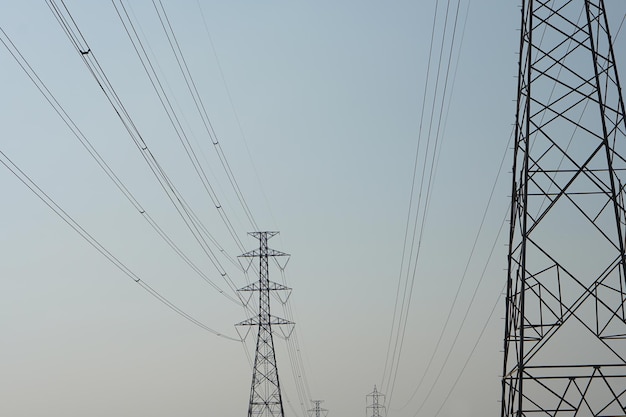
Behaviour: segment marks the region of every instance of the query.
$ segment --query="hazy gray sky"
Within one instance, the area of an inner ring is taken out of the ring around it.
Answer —
[[[331,416],[364,416],[366,395],[382,383],[401,260],[435,3],[421,1],[271,2],[163,0],[164,5],[226,157],[260,229],[281,231],[270,246],[293,255],[286,272],[307,382],[313,399],[322,399]],[[246,414],[252,373],[242,344],[202,330],[172,312],[118,270],[56,216],[5,168],[1,167],[0,260],[0,416],[241,416]],[[484,268],[484,278],[457,346],[418,416],[434,415],[454,383],[502,288],[506,273],[506,227],[496,241],[509,201],[509,154],[447,331],[421,388],[412,397],[430,358],[467,263],[514,121],[519,14],[517,1],[471,2],[461,1],[457,37],[465,29],[454,86],[437,157],[437,167],[419,259],[403,350],[389,417],[414,417],[432,387]],[[91,235],[157,291],[213,329],[236,338],[234,324],[247,318],[247,313],[204,282],[158,236],[101,171],[3,46],[0,50],[0,124],[2,132],[1,149]],[[181,220],[44,1],[0,1],[0,25],[87,138],[149,213],[195,263],[222,288],[228,288]],[[233,258],[241,253],[197,177],[157,98],[110,2],[67,0],[66,5],[153,154],[223,248]],[[150,0],[137,0],[126,6],[177,109],[222,204],[246,250],[254,249],[258,242],[246,235],[251,229],[197,115]],[[499,304],[473,357],[441,416],[495,415],[499,409],[503,303]],[[285,340],[275,339],[287,416],[302,415]],[[237,287],[246,285],[246,277],[216,250],[220,261]],[[612,22],[621,22],[625,5],[609,0]],[[624,47],[625,29],[616,39],[617,51]],[[273,311],[282,317],[288,315],[277,302]],[[279,269],[272,269],[272,280],[281,281]],[[252,355],[254,344],[250,336],[246,347]]]

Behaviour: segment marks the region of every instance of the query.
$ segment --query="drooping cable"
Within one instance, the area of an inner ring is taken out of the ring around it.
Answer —
[[[209,43],[223,84],[236,122],[243,142],[250,161],[250,165],[253,169],[257,180],[258,187],[262,194],[274,225],[278,224],[277,223],[272,212],[270,203],[264,188],[253,156],[249,147],[246,134],[245,134],[241,120],[235,106],[233,98],[217,52],[211,34],[203,8],[199,0],[196,1]],[[276,231],[279,228],[275,227]]]
[[[453,49],[458,19],[460,2],[459,0],[456,9],[454,23],[447,64],[440,108],[438,111],[438,116],[437,127],[435,131],[435,139],[431,156],[430,167],[426,189],[426,199],[424,205],[423,213],[418,236],[419,236],[411,278],[411,282],[408,295],[408,305],[409,307],[412,294],[417,273],[418,260],[420,252],[422,239],[428,211],[430,204],[430,198],[436,166],[437,150],[440,139],[441,123],[443,116],[443,112],[448,84]],[[444,41],[442,38],[442,45],[440,54],[435,87],[435,92],[439,83],[439,75],[441,68]],[[435,111],[431,111],[428,136],[430,139]],[[402,337],[400,343],[400,353],[406,332],[407,320],[405,320],[402,331]],[[395,386],[396,374],[393,381],[390,392],[388,405],[391,406],[391,401]],[[432,104],[434,110],[436,102],[436,94],[434,94]],[[425,169],[423,169],[422,176],[422,182],[424,181]],[[447,21],[448,8],[446,11],[446,19]],[[447,22],[444,25],[444,35]],[[420,189],[424,186],[421,183]],[[408,308],[407,306],[407,317],[408,315]]]
[[[221,294],[234,303],[241,305],[241,302],[224,291],[199,268],[176,244],[172,239],[159,225],[139,202],[133,194],[115,173],[76,124],[36,72],[4,31],[2,31],[2,43],[23,71],[77,139],[102,170],[129,202],[176,254],[199,276]]]
[[[196,107],[202,118],[205,128],[218,152],[222,165],[252,225],[256,227],[255,223],[226,158],[222,151],[218,140],[192,76],[162,2],[158,0],[158,4],[153,0],[152,2],[157,13],[162,27],[165,32],[179,67],[184,76],[187,87],[194,100]],[[301,355],[301,350],[298,340],[298,332],[295,327],[290,336],[286,338],[288,351],[295,383],[303,414],[306,414],[306,404],[311,398],[310,390]],[[233,104],[223,72],[220,65],[220,73],[223,81],[228,91],[230,103],[236,117],[240,130],[245,142],[245,136]],[[293,321],[293,313],[291,304],[288,299],[284,305],[288,321]],[[204,25],[216,59],[219,64],[206,22],[202,13]],[[286,284],[284,269],[280,268],[284,284]]]
[[[291,367],[291,371],[298,398],[299,405],[303,415],[306,415],[306,410],[305,405],[308,398],[306,391],[303,384],[301,370],[298,365],[296,361],[296,354],[294,345],[291,341],[291,337],[289,337],[287,341],[287,346],[288,356],[290,361]]]
[[[415,416],[419,415],[424,406],[432,394],[449,360],[459,338],[461,332],[469,315],[471,309],[475,302],[476,296],[485,276],[487,268],[490,262],[501,233],[508,218],[509,211],[507,210],[501,224],[482,271],[479,279],[474,289],[472,296],[463,316],[452,343],[450,346],[442,364],[434,380],[430,386],[429,390],[418,407],[414,415]],[[487,324],[490,319],[494,310],[492,308],[487,321]],[[500,300],[502,291],[500,291],[496,303]],[[478,341],[482,336],[483,330],[479,336]],[[476,347],[478,340],[475,345]]]
[[[124,25],[127,31],[127,34],[133,33],[136,38],[138,42],[141,42],[133,26],[129,16],[126,10],[122,1],[120,1],[121,10],[122,10],[126,18],[126,21],[129,22],[129,26]],[[190,76],[185,78],[189,89],[191,94],[199,96],[195,88],[195,84]],[[172,30],[172,34],[171,38],[168,34],[168,39],[170,40],[170,44],[173,48],[178,47],[178,50],[180,50]],[[181,71],[185,72],[186,64],[183,60],[185,58],[179,59],[177,58]],[[144,56],[146,56],[144,46],[138,43],[139,44],[133,44],[137,53],[139,50],[143,51]],[[169,21],[168,23],[165,14],[163,19],[160,14],[161,22],[165,29],[167,33],[166,21],[169,27]],[[196,158],[189,144],[188,149],[190,149],[188,156],[193,159],[197,162],[197,158]],[[232,170],[230,170],[230,166],[228,166],[228,162],[225,160],[224,164],[227,166],[223,167],[231,172],[230,176],[233,178],[232,174]],[[153,69],[152,64],[148,62],[148,63],[144,65],[144,68],[151,68],[155,75],[156,73]],[[196,102],[197,107],[198,105],[198,111],[199,110],[205,106],[197,101]],[[306,386],[305,390],[310,391],[308,388],[308,383],[305,378],[303,385]],[[300,353],[300,348],[295,348],[294,350],[297,357]],[[118,15],[124,23],[124,21],[120,13],[120,9],[116,8]],[[212,131],[212,127],[210,125],[205,125],[210,134],[210,128]],[[160,82],[152,82],[154,86],[159,85],[160,87]],[[213,140],[214,145],[219,145],[219,141]],[[297,340],[297,336],[290,340]],[[155,8],[158,6],[153,2]],[[180,128],[180,123],[177,122],[177,124]],[[238,185],[233,185],[233,187],[238,187]],[[167,97],[166,99],[161,102],[167,101]],[[82,50],[88,49],[89,48],[84,48]],[[175,50],[175,56],[177,53]],[[205,115],[206,113],[205,109],[204,111]],[[206,119],[208,121],[208,115]],[[217,151],[221,151],[221,147],[220,149]],[[186,70],[188,71],[188,67]],[[171,120],[175,118],[173,117]],[[195,164],[198,165],[199,163]],[[158,13],[158,7],[157,10]],[[171,31],[171,25],[170,28]],[[301,363],[301,357],[300,360]],[[162,8],[162,3],[161,6]],[[163,11],[164,13],[164,8]],[[194,92],[195,89],[195,94]],[[223,151],[222,154],[223,156]],[[248,210],[249,213],[249,209]]]
[[[623,26],[625,21],[626,21],[626,13],[625,13],[616,32],[615,34],[615,38],[617,39],[620,32]]]
[[[222,265],[196,222],[198,217],[186,203],[182,195],[174,185],[165,171],[158,162],[143,138],[99,63],[94,52],[89,46],[73,18],[63,2],[63,10],[52,0],[46,0],[50,9],[75,49],[80,55],[83,61],[103,92],[145,161],[188,228],[211,262],[218,271],[233,293],[241,300],[235,285]]]
[[[425,377],[433,363],[436,352],[438,352],[444,334],[449,324],[450,317],[455,306],[460,292],[461,286],[467,273],[469,265],[473,257],[473,254],[485,220],[485,217],[490,206],[496,184],[501,174],[504,161],[513,137],[514,131],[512,131],[503,154],[500,164],[488,201],[478,232],[473,245],[460,282],[451,307],[449,309],[446,321],[441,331],[434,350],[429,360],[425,371],[423,372],[418,385],[407,402],[401,409],[407,406],[414,397],[419,389],[422,385]],[[474,303],[478,289],[483,280],[487,265],[486,264],[475,288],[473,294],[464,314],[451,345],[448,350],[447,354],[426,396],[422,401],[415,415],[417,416],[424,406],[426,402],[431,395],[442,373],[450,358],[450,356],[459,339],[460,333],[464,326],[470,310]],[[487,264],[491,258],[498,238],[497,236],[488,258]],[[507,217],[501,223],[498,235],[499,236]],[[550,94],[550,99],[554,91],[554,86]],[[568,46],[568,51],[571,47],[572,41]],[[474,346],[475,349],[478,342]]]
[[[243,245],[215,191],[211,185],[189,142],[187,134],[167,94],[142,41],[124,3],[120,0],[118,5],[115,0],[111,1],[123,27],[158,98],[175,132],[203,185],[228,231],[242,253],[245,250]]]
[[[436,417],[440,414],[443,408],[447,402],[450,398],[456,387],[475,352],[478,346],[495,311],[501,299],[502,295],[506,288],[506,282],[500,291],[500,292],[491,310],[489,315],[486,320],[471,350],[462,367],[449,390],[446,395],[442,403],[434,415]]]
[[[473,294],[464,314],[451,345],[448,350],[443,362],[440,367],[434,381],[430,384],[430,388],[415,414],[417,416],[423,408],[428,399],[431,395],[441,376],[443,371],[446,366],[459,339],[460,333],[464,326],[470,311],[474,303],[478,289],[483,279],[487,265],[486,265],[475,288]],[[458,297],[460,286],[459,286],[452,306],[448,314],[448,318],[440,334],[437,344],[429,361],[425,372],[423,373],[418,386],[405,406],[413,399],[417,391],[424,381],[424,377],[430,368],[436,352],[437,352],[442,338],[445,331],[448,326],[450,315]],[[437,414],[440,412],[455,386],[458,382],[462,373],[467,365],[477,346],[483,334],[487,324],[485,324],[478,339],[475,344],[460,373],[452,387],[448,393],[444,402],[439,409]],[[506,152],[505,150],[496,179],[496,183],[501,173],[502,166],[505,159]],[[556,79],[551,92],[548,101],[550,101],[555,90],[557,84]],[[463,274],[463,280],[472,257],[471,254]],[[514,132],[512,132],[507,143],[507,150],[510,145]],[[488,264],[496,244],[495,241],[487,261]],[[498,232],[499,236],[507,217],[505,217]],[[570,50],[572,46],[572,42],[570,39],[567,49]],[[473,253],[476,244],[476,240],[471,252]],[[580,116],[582,119],[586,105]],[[571,134],[570,143],[575,133]],[[541,37],[540,44],[545,32],[545,27],[544,32]],[[481,224],[481,229],[484,221],[484,215]],[[491,200],[493,193],[493,189],[489,199]],[[582,16],[582,11],[579,17],[579,21]],[[493,313],[492,309],[489,319]],[[564,161],[562,157],[561,163]],[[498,300],[501,299],[499,295]],[[496,237],[497,242],[498,237]]]
[[[387,393],[388,406],[391,405],[400,362],[414,285],[422,240],[428,212],[436,168],[436,157],[442,129],[443,111],[446,101],[452,93],[447,95],[452,54],[456,47],[456,36],[460,5],[460,0],[456,4],[452,33],[448,34],[448,26],[450,11],[450,1],[447,2],[444,21],[432,103],[430,107],[430,118],[426,143],[426,149],[422,156],[423,160],[420,184],[416,191],[415,187],[417,176],[417,168],[420,155],[420,145],[426,105],[426,96],[429,88],[430,72],[430,65],[434,48],[435,28],[437,19],[438,1],[435,7],[435,17],[431,33],[431,41],[419,133],[408,214],[403,249],[401,273],[398,285],[404,284],[399,314],[394,312],[394,316],[400,317],[392,326],[392,336],[395,330],[395,340],[393,350],[388,352],[385,369],[383,380],[384,389]],[[411,222],[413,227],[409,248],[407,249],[408,232]],[[439,86],[443,65],[446,66],[443,86]],[[444,51],[447,42],[449,48],[447,63],[444,64]],[[417,190],[417,202],[414,215],[411,206]],[[402,277],[405,263],[407,264],[406,275]],[[398,296],[394,311],[398,309]],[[436,103],[440,103],[438,111]],[[433,123],[437,117],[437,125]],[[425,172],[429,166],[429,174]],[[397,295],[401,294],[398,288]],[[384,380],[387,374],[389,379]],[[433,136],[433,127],[435,132]]]
[[[205,106],[192,75],[175,33],[173,29],[169,18],[161,0],[151,0],[156,11],[180,70],[200,116],[204,127],[215,149],[221,164],[234,191],[250,223],[254,230],[258,230],[258,226],[255,221],[253,216],[225,155],[222,148],[209,117]],[[195,153],[192,153],[196,159]]]
[[[23,171],[0,149],[0,163],[3,165],[50,209],[87,242],[103,256],[125,275],[131,279],[151,295],[170,309],[193,324],[219,337],[229,340],[240,342],[242,340],[228,336],[208,326],[183,310],[153,288],[148,283],[143,280],[107,249],[64,210]],[[7,36],[1,28],[0,29],[3,36]],[[4,39],[0,39],[0,40],[4,45]]]
[[[232,265],[245,274],[246,272],[240,263],[229,253],[223,247],[212,235],[202,220],[197,215],[194,211],[190,211],[191,216],[193,216],[194,220],[200,229],[217,249]],[[163,72],[156,57],[155,53],[147,39],[147,37],[130,3],[127,7],[144,39],[147,47],[153,57],[155,67],[161,72]],[[188,128],[191,129],[185,113],[180,110],[180,106],[179,106],[180,116],[185,122]],[[172,89],[167,78],[163,77],[162,83],[172,92]],[[176,96],[172,93],[172,101],[177,104]],[[247,284],[251,283],[250,282],[246,274],[245,278]],[[188,202],[183,199],[184,203],[188,206],[190,206]],[[161,91],[165,94],[165,88],[161,88]],[[208,162],[205,156],[205,163],[208,164]],[[144,51],[146,56],[148,56],[147,52]],[[157,70],[153,72],[157,75]],[[242,245],[237,245],[241,249]],[[203,156],[205,155],[201,152],[200,152]],[[216,185],[219,187],[219,183]]]
[[[403,279],[403,274],[405,263],[410,257],[407,253],[407,248],[409,232],[413,210],[413,205],[414,197],[421,143],[421,138],[418,136],[417,147],[415,155],[413,174],[404,237],[403,248],[398,279],[391,330],[389,335],[386,359],[384,367],[381,386],[384,387],[382,391],[387,391],[388,385],[387,381],[388,373],[390,379],[396,362],[397,338],[392,352],[391,346],[394,339],[394,335],[398,335],[403,318],[405,301],[403,296],[402,303],[402,307],[398,310],[400,295]],[[434,39],[439,1],[437,0],[435,4],[435,9],[431,33],[429,52],[426,68],[426,78],[424,92],[422,99],[419,132],[422,130],[422,125],[426,108],[426,92],[429,84],[431,63],[434,46]],[[397,322],[395,321],[399,317]]]
[[[491,205],[497,184],[500,179],[507,153],[513,138],[513,132],[511,132],[503,153],[497,172],[495,176],[487,202],[472,246],[451,305],[449,309],[443,326],[439,334],[436,344],[416,387],[408,400],[400,409],[405,408],[413,399],[422,386],[429,371],[436,355],[439,350],[444,335],[449,325],[452,314],[456,306],[461,289],[466,277],[478,243]],[[472,305],[474,297],[472,297],[472,301],[469,303],[468,312]],[[474,293],[475,295],[482,278],[481,277]],[[459,332],[462,327],[465,320],[463,322],[459,328]],[[492,248],[492,253],[495,247],[495,242]],[[489,258],[492,256],[490,252]]]
[[[305,366],[302,357],[302,351],[300,345],[297,326],[295,326],[291,334],[287,339],[288,353],[295,385],[303,415],[307,415],[307,404],[311,401],[312,397]],[[293,306],[289,297],[283,304],[286,317],[289,321],[297,322],[294,312]],[[279,266],[283,285],[286,285],[287,281],[285,269]]]

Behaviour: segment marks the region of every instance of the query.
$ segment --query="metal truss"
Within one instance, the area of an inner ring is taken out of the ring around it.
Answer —
[[[312,403],[313,401],[314,406],[313,408],[308,410],[309,414],[310,417],[326,417],[328,414],[328,410],[320,407],[323,400],[311,400]]]
[[[258,316],[250,318],[236,325],[241,326],[256,326],[258,330],[248,413],[248,417],[283,417],[284,413],[275,352],[274,347],[272,325],[294,324],[290,321],[270,315],[270,292],[277,290],[290,290],[285,286],[269,281],[269,257],[278,256],[288,256],[287,254],[268,248],[267,240],[278,233],[276,232],[254,232],[249,234],[259,239],[259,249],[248,252],[239,256],[246,258],[259,258],[259,281],[240,289],[240,291],[254,291],[259,293],[259,311]]]
[[[626,221],[624,202],[624,184],[626,180],[626,127],[623,102],[604,2],[600,0],[523,0],[522,7],[516,129],[514,156],[506,306],[501,416],[626,416],[626,311],[624,242]]]
[[[366,395],[366,417],[384,417],[386,410],[384,404],[385,399],[385,395],[380,393],[375,385],[373,392]]]

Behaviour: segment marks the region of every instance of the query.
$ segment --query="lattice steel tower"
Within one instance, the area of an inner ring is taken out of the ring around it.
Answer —
[[[308,410],[310,417],[326,417],[328,414],[328,410],[321,407],[322,400],[310,400],[314,403],[314,408]]]
[[[373,392],[366,396],[366,417],[384,417],[385,413],[384,398],[385,398],[384,394],[381,394],[377,389],[375,385]]]
[[[259,281],[240,289],[240,291],[253,291],[259,293],[259,311],[257,316],[248,319],[238,324],[240,326],[256,326],[258,330],[248,413],[248,417],[284,417],[284,412],[275,352],[274,347],[272,325],[294,324],[293,323],[270,314],[270,291],[290,290],[288,288],[280,284],[269,281],[269,257],[288,256],[284,253],[268,248],[267,240],[279,232],[254,232],[249,234],[259,239],[259,249],[248,252],[239,256],[245,258],[259,258]]]
[[[501,416],[626,416],[626,346],[625,269],[624,243],[626,219],[624,200],[626,177],[626,128],[623,102],[604,2],[600,0],[522,0],[522,10],[516,128],[515,136],[502,390]]]

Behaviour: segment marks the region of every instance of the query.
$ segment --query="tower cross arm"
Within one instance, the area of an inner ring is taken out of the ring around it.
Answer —
[[[267,290],[274,291],[280,291],[282,290],[289,291],[292,289],[291,288],[276,282],[270,281],[267,286]],[[255,282],[250,284],[239,289],[238,291],[258,291],[262,288],[258,282]]]
[[[268,248],[266,252],[263,252],[258,249],[257,249],[250,251],[238,256],[239,257],[248,258],[252,257],[269,256],[274,256],[272,257],[281,256],[290,256],[289,254],[285,253],[269,248]]]
[[[260,324],[281,325],[292,325],[296,323],[276,316],[270,316],[269,322]],[[236,324],[236,326],[252,326],[259,325],[260,321],[259,317],[252,317]]]

